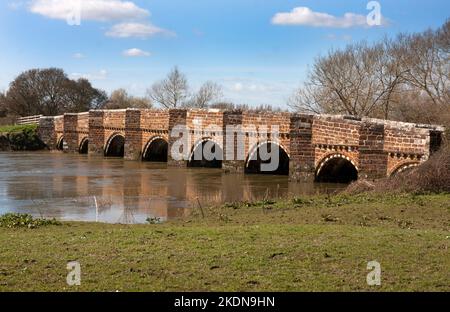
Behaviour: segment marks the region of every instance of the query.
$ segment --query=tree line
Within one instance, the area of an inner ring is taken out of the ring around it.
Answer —
[[[359,116],[364,116],[415,122],[450,124],[450,20],[438,29],[412,34],[400,34],[392,39],[386,38],[372,44],[364,42],[349,45],[343,49],[329,51],[327,55],[318,57],[310,69],[306,81],[293,95],[290,99],[289,104],[294,110],[317,113],[344,114]]]
[[[197,92],[191,93],[186,77],[176,66],[164,79],[153,84],[144,97],[130,96],[125,89],[116,89],[108,96],[106,92],[100,89],[94,88],[88,80],[83,78],[76,80],[70,79],[62,69],[54,68],[29,70],[22,73],[12,81],[7,92],[0,92],[0,117],[8,115],[16,116],[45,115],[51,116],[71,112],[81,112],[93,109],[149,108],[157,104],[165,108],[190,107],[205,108],[211,105],[219,103],[223,95],[221,86],[211,81],[205,82]]]
[[[259,112],[281,110],[268,105],[261,105],[254,107],[243,104],[235,104],[223,100],[223,90],[222,86],[212,81],[207,81],[195,92],[191,92],[186,75],[180,71],[178,67],[174,67],[168,74],[166,78],[156,82],[147,90],[146,96],[142,97],[131,96],[124,88],[115,90],[108,96],[106,92],[100,89],[94,88],[88,80],[83,78],[76,80],[70,79],[62,69],[53,68],[45,69],[34,69],[23,72],[11,82],[8,90],[0,95],[0,117],[11,116],[27,116],[40,114],[49,116],[70,113],[82,112],[94,109],[152,108],[156,105],[165,108],[211,108],[226,109],[253,110]]]
[[[295,111],[319,113],[345,114],[363,117],[372,117],[413,122],[450,124],[450,20],[436,30],[428,30],[421,33],[409,34],[400,34],[394,38],[386,38],[371,44],[363,42],[348,45],[343,49],[331,50],[325,55],[317,58],[309,71],[306,81],[291,97],[288,104]],[[279,110],[269,105],[262,105],[255,107],[230,103],[223,100],[223,87],[212,81],[207,81],[196,91],[192,92],[186,76],[175,66],[165,78],[152,84],[143,98],[130,95],[123,89],[114,90],[108,97],[105,91],[94,88],[87,79],[71,80],[62,70],[54,68],[29,70],[19,75],[10,85],[8,90],[0,95],[0,116],[56,115],[68,112],[80,112],[92,109],[148,108],[158,105],[164,108],[182,108],[186,107],[252,110],[261,112]]]

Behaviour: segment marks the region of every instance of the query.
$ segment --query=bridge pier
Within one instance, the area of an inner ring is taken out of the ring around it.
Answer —
[[[57,139],[58,141],[56,130],[55,117],[41,117],[39,121],[38,134],[43,143],[47,146],[47,148],[51,150],[56,149],[57,143]]]
[[[243,140],[244,136],[242,127],[243,125],[243,115],[242,111],[225,111],[223,114],[223,154],[222,169],[227,172],[232,172],[243,173],[245,170],[245,159],[239,159],[239,156],[243,156],[238,154],[238,144],[239,140]],[[232,138],[230,137],[232,134]]]
[[[187,110],[183,109],[171,109],[169,112],[169,116],[168,139],[168,160],[167,164],[171,167],[187,167],[187,161],[178,159],[174,159],[172,151],[173,147],[175,143],[182,135],[182,129],[180,128],[176,131],[175,127],[182,127],[187,125]],[[182,150],[177,151],[183,154],[188,153],[191,151]],[[180,132],[177,131],[180,130]]]
[[[290,125],[290,139],[291,155],[289,173],[290,171],[290,179],[299,182],[312,182],[315,178],[315,151],[312,143],[313,135],[313,128],[314,116],[312,115],[295,114],[291,116]]]
[[[91,110],[89,113],[89,139],[88,154],[93,155],[104,155],[104,143],[105,139],[104,120],[104,111],[100,110]]]
[[[125,117],[125,137],[124,158],[127,160],[140,160],[142,156],[141,150],[143,142],[142,142],[141,119],[141,111],[137,109],[127,109]]]
[[[386,177],[387,173],[388,157],[388,153],[384,151],[384,141],[385,125],[369,122],[362,122],[359,134],[359,178],[370,179],[376,179]]]
[[[72,153],[77,153],[79,148],[78,146],[79,136],[78,131],[77,133],[78,119],[78,114],[66,113],[63,118],[64,122],[64,139],[66,143],[67,148],[63,151],[65,152]]]

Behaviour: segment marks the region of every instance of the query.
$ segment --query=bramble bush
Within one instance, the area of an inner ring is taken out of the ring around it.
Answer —
[[[61,224],[58,220],[52,219],[34,218],[28,214],[12,213],[8,213],[0,216],[0,227],[11,228],[28,228],[32,229],[37,228],[42,226],[55,225],[59,225]]]
[[[383,193],[387,192],[411,193],[415,194],[434,193],[450,193],[450,144],[446,141],[439,151],[435,153],[424,163],[416,168],[397,174],[391,177],[372,182],[363,180],[354,182],[347,188],[346,193],[355,194],[366,192]]]

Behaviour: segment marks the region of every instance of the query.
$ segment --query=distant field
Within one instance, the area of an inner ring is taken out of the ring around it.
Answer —
[[[356,196],[312,197],[277,202],[239,203],[204,209],[205,219],[198,208],[189,219],[171,221],[163,224],[133,225],[115,225],[84,223],[66,223],[31,229],[16,229],[0,228],[0,291],[214,291],[450,291],[450,194],[437,195]],[[80,261],[82,273],[81,286],[70,287],[66,284],[67,262]],[[366,282],[367,262],[377,260],[381,265],[381,286],[368,286]]]

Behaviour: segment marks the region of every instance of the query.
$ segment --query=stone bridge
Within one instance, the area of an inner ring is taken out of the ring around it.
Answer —
[[[111,157],[123,157],[128,160],[159,161],[167,161],[169,166],[187,166],[218,167],[228,171],[259,173],[260,158],[256,156],[263,145],[279,147],[280,161],[276,174],[289,174],[293,180],[311,180],[331,182],[348,182],[359,177],[371,179],[385,177],[418,165],[427,160],[430,155],[440,147],[444,130],[443,127],[337,115],[315,115],[281,112],[224,111],[213,109],[175,109],[167,110],[145,109],[127,109],[125,110],[93,110],[83,113],[51,117],[41,117],[39,125],[39,135],[50,149],[60,150],[71,153],[78,153]],[[232,142],[226,142],[231,139],[224,134],[227,127],[242,127],[242,137],[245,157],[237,160],[225,158],[211,161],[191,159],[183,161],[172,159],[170,151],[177,138],[170,135],[175,126],[188,126],[190,135],[197,138],[190,145],[190,156],[198,148],[209,142],[224,155],[232,154],[236,151],[238,134],[233,134]],[[260,134],[275,126],[280,131],[277,137]]]

